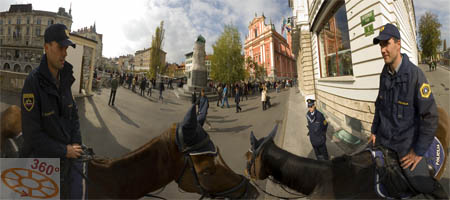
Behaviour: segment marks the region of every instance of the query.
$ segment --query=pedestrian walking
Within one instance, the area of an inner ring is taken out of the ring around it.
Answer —
[[[373,39],[373,44],[379,44],[385,64],[380,76],[380,86],[378,96],[375,103],[375,112],[371,132],[371,137],[370,141],[375,145],[397,154],[403,173],[406,177],[414,190],[425,195],[427,198],[440,199],[448,199],[448,195],[440,183],[429,172],[427,161],[423,157],[429,148],[434,139],[438,124],[438,117],[437,106],[433,95],[431,91],[431,87],[421,69],[411,62],[407,54],[401,54],[401,36],[399,30],[393,24],[385,24],[380,30],[379,36]]]
[[[157,100],[161,100],[163,103],[163,98],[164,84],[162,81],[162,79],[159,86],[159,99]]]
[[[261,97],[262,107],[263,111],[266,110],[266,102],[267,90],[265,86],[264,86],[261,91]]]
[[[194,90],[192,94],[191,101],[192,104],[197,104],[197,100],[196,87],[194,87]]]
[[[324,116],[320,111],[316,110],[315,101],[316,100],[310,99],[307,100],[308,106],[308,110],[306,114],[308,125],[307,124],[309,138],[316,156],[317,160],[329,160],[329,156],[327,151],[326,142],[326,133],[328,124]]]
[[[230,107],[228,101],[228,85],[225,85],[222,93],[222,101],[221,108],[225,107],[224,106],[225,101],[227,105],[227,109],[228,108]]]
[[[116,76],[114,76],[111,82],[111,91],[108,105],[110,105],[114,106],[115,98],[117,89],[118,89],[119,84]]]
[[[205,91],[206,90],[202,89],[200,94],[198,104],[199,112],[197,116],[197,120],[202,127],[203,127],[204,123],[205,123],[209,126],[208,129],[210,129],[212,128],[211,124],[207,121],[207,115],[209,107],[209,101],[206,95],[205,96]]]
[[[148,91],[147,92],[147,96],[151,96],[152,94],[152,87],[151,80],[148,80],[147,83]]]
[[[245,99],[248,100],[248,95],[249,91],[248,84],[245,84],[244,82],[243,91],[243,96],[245,96]],[[244,99],[242,96],[242,101]]]
[[[146,84],[147,86],[147,81],[145,77],[143,78],[142,79],[140,85],[140,95],[143,96],[144,96],[145,92]]]
[[[135,92],[136,82],[136,78],[138,77],[134,78],[133,76],[132,81],[132,91]]]
[[[220,83],[217,87],[216,91],[218,96],[217,102],[217,106],[218,108],[222,100],[222,91],[223,93],[222,88]]]
[[[240,100],[240,96],[239,87],[236,87],[235,90],[236,94],[235,97],[236,109],[236,113],[241,112],[242,108],[239,106]]]

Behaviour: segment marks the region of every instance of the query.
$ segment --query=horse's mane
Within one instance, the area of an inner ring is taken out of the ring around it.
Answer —
[[[297,156],[278,147],[271,141],[265,149],[263,153],[263,161],[267,166],[271,170],[270,174],[277,180],[287,186],[304,194],[309,195],[314,189],[317,183],[321,182],[324,176],[330,175],[331,171],[331,162],[327,161],[319,161],[307,158]]]

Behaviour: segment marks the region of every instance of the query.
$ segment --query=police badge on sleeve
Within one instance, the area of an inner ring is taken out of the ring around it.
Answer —
[[[431,89],[429,84],[425,83],[424,82],[420,88],[421,97],[424,98],[429,98],[429,97],[431,93]]]
[[[25,109],[30,112],[33,109],[35,102],[34,94],[32,93],[24,93],[23,96],[23,104]]]

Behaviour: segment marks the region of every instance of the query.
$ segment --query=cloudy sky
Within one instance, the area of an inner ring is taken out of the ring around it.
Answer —
[[[288,0],[231,0],[223,1],[201,0],[79,0],[0,0],[0,11],[8,10],[10,4],[19,3],[33,3],[33,10],[43,10],[56,12],[60,6],[68,10],[72,1],[72,14],[73,20],[72,31],[82,27],[89,26],[96,22],[97,32],[103,34],[103,55],[108,58],[126,54],[133,53],[137,50],[150,47],[151,38],[160,21],[164,19],[164,25],[166,30],[163,50],[167,52],[167,61],[179,63],[184,60],[184,54],[192,50],[195,39],[201,33],[206,39],[206,53],[212,53],[212,45],[217,39],[223,30],[223,25],[232,23],[237,26],[241,34],[241,39],[244,40],[248,25],[255,15],[255,11],[259,15],[263,13],[267,17],[266,24],[271,17],[277,28],[280,32],[282,17],[290,16],[292,12],[288,6]]]
[[[276,29],[280,32],[282,18],[290,16],[292,12],[288,6],[288,0],[224,0],[220,1],[206,0],[76,0],[0,0],[0,12],[9,10],[10,4],[23,3],[33,3],[33,10],[42,10],[56,12],[60,6],[68,10],[72,1],[72,11],[73,21],[72,30],[91,25],[96,21],[97,32],[103,34],[103,56],[108,57],[114,57],[127,54],[132,54],[137,50],[150,47],[151,37],[162,19],[164,20],[166,32],[163,50],[167,52],[167,61],[179,63],[184,60],[184,54],[192,50],[193,43],[198,35],[202,34],[206,39],[206,53],[212,53],[212,45],[222,32],[224,24],[235,24],[241,33],[241,39],[244,40],[248,31],[247,27],[249,23],[255,16],[255,11],[259,16],[264,12],[267,25],[271,18]],[[428,10],[438,15],[438,18],[442,25],[442,38],[447,38],[450,47],[450,33],[449,29],[450,19],[450,12],[448,0],[415,0],[417,24],[420,16]]]
[[[450,46],[450,1],[448,0],[416,0],[414,1],[416,20],[416,24],[418,25],[420,21],[420,17],[425,14],[425,12],[429,11],[437,15],[438,19],[442,26],[441,29],[441,40],[447,39],[447,48],[449,48]],[[443,48],[442,45],[441,48]]]

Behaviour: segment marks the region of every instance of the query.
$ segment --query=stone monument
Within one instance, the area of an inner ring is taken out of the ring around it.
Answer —
[[[187,77],[187,84],[185,89],[190,90],[188,91],[193,91],[194,88],[197,88],[199,92],[201,88],[205,88],[206,90],[207,84],[207,71],[205,63],[205,58],[206,54],[205,49],[205,38],[201,35],[199,35],[194,45],[193,52],[193,62],[192,69],[188,72]]]
[[[202,35],[199,35],[196,40],[194,46],[193,50],[192,65],[192,69],[186,74],[187,78],[187,84],[180,88],[175,92],[178,97],[183,99],[190,100],[195,87],[197,90],[197,95],[201,94],[200,93],[201,89],[205,89],[205,93],[210,101],[216,100],[218,98],[214,91],[208,85],[207,69],[205,63],[206,54],[205,50],[205,46],[206,40]]]

